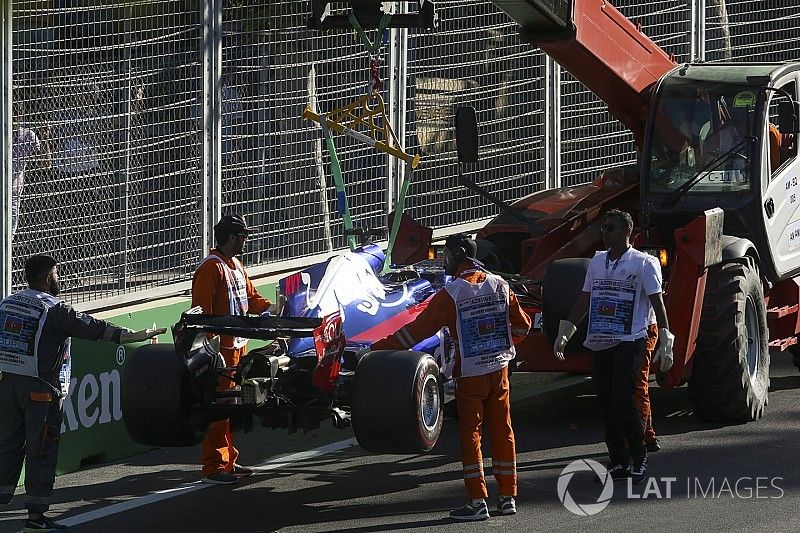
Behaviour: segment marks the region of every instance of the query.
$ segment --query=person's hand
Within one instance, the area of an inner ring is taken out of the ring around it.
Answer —
[[[151,328],[135,331],[125,328],[120,332],[120,344],[124,344],[134,342],[139,342],[147,340],[166,332],[166,328]]]
[[[673,365],[674,359],[673,352],[673,348],[675,336],[666,328],[659,328],[659,345],[652,359],[653,365],[660,360],[660,367],[659,371],[662,373],[667,372]]]
[[[567,320],[560,320],[558,333],[553,348],[555,357],[562,362],[565,358],[564,351],[567,344],[571,338],[575,333],[577,329],[573,323]]]

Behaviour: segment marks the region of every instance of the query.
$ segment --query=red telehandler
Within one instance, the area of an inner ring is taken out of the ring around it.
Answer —
[[[633,238],[636,247],[656,255],[663,266],[666,307],[675,338],[673,368],[657,378],[663,388],[687,384],[694,411],[702,420],[745,421],[760,419],[768,398],[770,351],[795,350],[800,330],[800,195],[797,152],[799,64],[696,63],[679,65],[608,2],[601,0],[493,0],[520,25],[521,38],[544,51],[606,103],[611,114],[632,130],[639,154],[637,166],[605,170],[592,184],[540,191],[501,208],[501,213],[476,235],[489,268],[519,274],[518,292],[541,324],[517,349],[518,370],[588,372],[588,355],[582,347],[586,322],[568,345],[566,361],[557,361],[552,352],[552,339],[581,289],[588,260],[602,245],[600,230],[603,213],[615,207],[631,212],[637,222]],[[461,164],[472,160],[461,147],[478,142],[473,128],[456,125]],[[479,186],[462,178],[467,186],[480,191]]]

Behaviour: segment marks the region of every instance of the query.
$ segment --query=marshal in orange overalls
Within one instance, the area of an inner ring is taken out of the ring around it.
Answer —
[[[475,287],[488,283],[486,274],[469,260],[460,263],[453,281],[432,296],[426,308],[411,322],[393,334],[372,344],[372,349],[410,349],[419,342],[435,334],[444,327],[448,328],[456,349],[455,363],[452,374],[456,381],[455,393],[458,411],[464,482],[470,498],[474,500],[488,497],[483,468],[481,445],[482,427],[485,423],[490,434],[493,473],[502,496],[517,496],[515,443],[510,414],[508,362],[514,355],[513,346],[509,346],[499,353],[479,357],[487,362],[484,368],[477,367],[472,358],[462,360],[456,299],[462,302],[462,294],[469,298],[470,286]],[[522,310],[515,295],[500,278],[493,276],[501,290],[508,293],[504,305],[507,309],[506,324],[499,325],[495,322],[480,321],[473,325],[480,336],[491,328],[490,334],[502,327],[508,329],[508,335],[513,344],[520,342],[527,334],[531,325],[530,317]],[[457,291],[459,284],[464,291]]]
[[[248,313],[260,314],[271,306],[271,302],[258,294],[239,260],[235,258],[228,258],[216,249],[212,249],[209,255],[201,263],[195,272],[192,284],[192,306],[201,306],[205,314],[226,315],[244,315]],[[226,420],[211,422],[207,433],[201,442],[202,454],[202,476],[208,476],[222,470],[231,472],[239,454],[233,443],[233,438],[230,428],[230,421]],[[246,341],[228,336],[221,336],[221,353],[228,368],[237,365],[241,356],[246,352]],[[219,378],[218,390],[231,389],[234,385],[229,379]]]

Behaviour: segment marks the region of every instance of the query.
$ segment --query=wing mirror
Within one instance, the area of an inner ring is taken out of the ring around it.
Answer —
[[[459,163],[474,163],[478,161],[478,138],[476,113],[474,107],[460,107],[456,109],[455,122],[455,128],[458,159]]]

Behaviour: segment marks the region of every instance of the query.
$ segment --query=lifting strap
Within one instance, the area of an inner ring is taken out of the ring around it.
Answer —
[[[352,103],[328,113],[326,124],[328,128],[365,143],[379,150],[394,156],[410,164],[413,169],[418,166],[420,158],[419,154],[411,155],[402,150],[385,114],[385,105],[380,93],[372,92]],[[310,107],[306,107],[301,117],[323,124],[321,116],[313,112]],[[367,134],[355,130],[359,126],[366,128]]]
[[[337,210],[343,218],[343,223],[349,247],[352,251],[357,247],[356,236],[350,233],[353,228],[340,164],[334,142],[327,125],[328,122],[322,114],[322,120],[318,121],[322,127],[322,131],[326,146],[330,157],[337,199]]]

